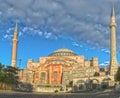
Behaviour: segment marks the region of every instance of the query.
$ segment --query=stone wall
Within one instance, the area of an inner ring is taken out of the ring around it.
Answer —
[[[62,91],[60,87],[36,87],[32,90],[35,92],[55,92],[57,90],[59,92],[65,92],[72,91],[72,88],[71,87],[67,87],[63,90]]]

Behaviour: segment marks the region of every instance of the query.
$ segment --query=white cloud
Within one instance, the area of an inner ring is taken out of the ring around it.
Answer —
[[[21,32],[19,32],[19,36],[22,36],[24,34]]]
[[[102,49],[100,50],[106,53],[109,53],[110,55],[110,50],[108,49]]]
[[[44,32],[44,36],[42,36],[46,38],[46,39],[50,38],[48,39],[53,39],[57,40],[57,36],[53,35],[53,33],[49,32]]]
[[[12,38],[14,36],[12,35],[6,34],[2,37],[5,39],[9,39],[8,40]]]
[[[42,36],[43,32],[39,31],[38,30],[38,35],[41,36]]]
[[[109,67],[110,62],[108,61],[106,61],[98,65],[101,67],[105,67],[103,68]]]
[[[9,29],[5,32],[8,33],[8,34],[12,32],[13,32],[14,28],[7,28]]]
[[[52,33],[45,32],[45,34],[44,32],[45,38],[50,38],[52,35]]]
[[[110,45],[110,35],[109,25],[110,21],[111,5],[111,0],[98,0],[96,3],[96,0],[76,0],[72,1],[66,0],[18,0],[20,1],[12,0],[0,0],[0,11],[0,15],[2,22],[7,21],[9,21],[18,19],[19,20],[19,24],[23,24],[20,30],[21,34],[23,32],[27,34],[31,34],[36,33],[40,36],[44,35],[44,32],[51,32],[53,33],[48,33],[44,36],[47,38],[56,38],[60,36],[64,36],[65,35],[69,37],[71,36],[74,39],[78,40],[78,42],[81,41],[99,47],[103,47],[108,48]],[[120,18],[119,19],[120,13],[120,5],[119,7],[120,0],[114,0],[115,4],[116,15],[117,17],[116,19],[118,23],[118,28],[120,28],[120,22],[119,24]],[[119,33],[117,33],[117,37],[118,47],[120,43],[120,39],[118,39],[120,35]],[[4,22],[2,27],[4,28],[2,29],[6,29],[4,25],[6,25]],[[10,24],[8,24],[8,26],[12,25],[13,28],[13,23]],[[34,25],[38,26],[35,30]],[[117,32],[120,32],[120,29],[117,29]]]
[[[74,42],[71,44],[76,47],[80,46],[79,45],[78,43]]]
[[[107,50],[103,52],[110,53],[110,52],[111,51]]]
[[[80,45],[81,48],[84,46]]]

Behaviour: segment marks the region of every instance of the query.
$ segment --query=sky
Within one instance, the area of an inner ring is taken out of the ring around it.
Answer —
[[[18,68],[25,68],[27,64],[28,59],[32,59],[35,61],[39,61],[39,58],[43,56],[47,56],[52,53],[56,50],[62,48],[67,48],[75,52],[76,54],[85,56],[85,59],[90,58],[88,59],[92,59],[92,57],[98,57],[99,61],[99,66],[106,66],[109,64],[110,56],[110,28],[109,30],[111,12],[112,2],[113,1],[114,1],[116,18],[117,26],[117,58],[119,63],[120,61],[120,8],[119,3],[120,5],[120,0],[4,0],[0,0],[0,62],[8,67],[11,63],[12,41],[16,20],[18,23],[18,31],[19,35],[18,37],[19,41],[18,45],[17,64]]]

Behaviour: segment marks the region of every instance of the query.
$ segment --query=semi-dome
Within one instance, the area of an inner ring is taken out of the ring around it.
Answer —
[[[73,56],[78,55],[73,52],[73,51],[66,48],[62,48],[60,49],[59,49],[55,51],[51,54],[48,56]]]

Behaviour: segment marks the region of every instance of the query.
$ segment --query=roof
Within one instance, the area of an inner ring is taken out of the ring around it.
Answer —
[[[59,49],[50,54],[49,56],[76,56],[78,54],[76,54],[71,50],[66,48],[62,48],[60,49]]]

